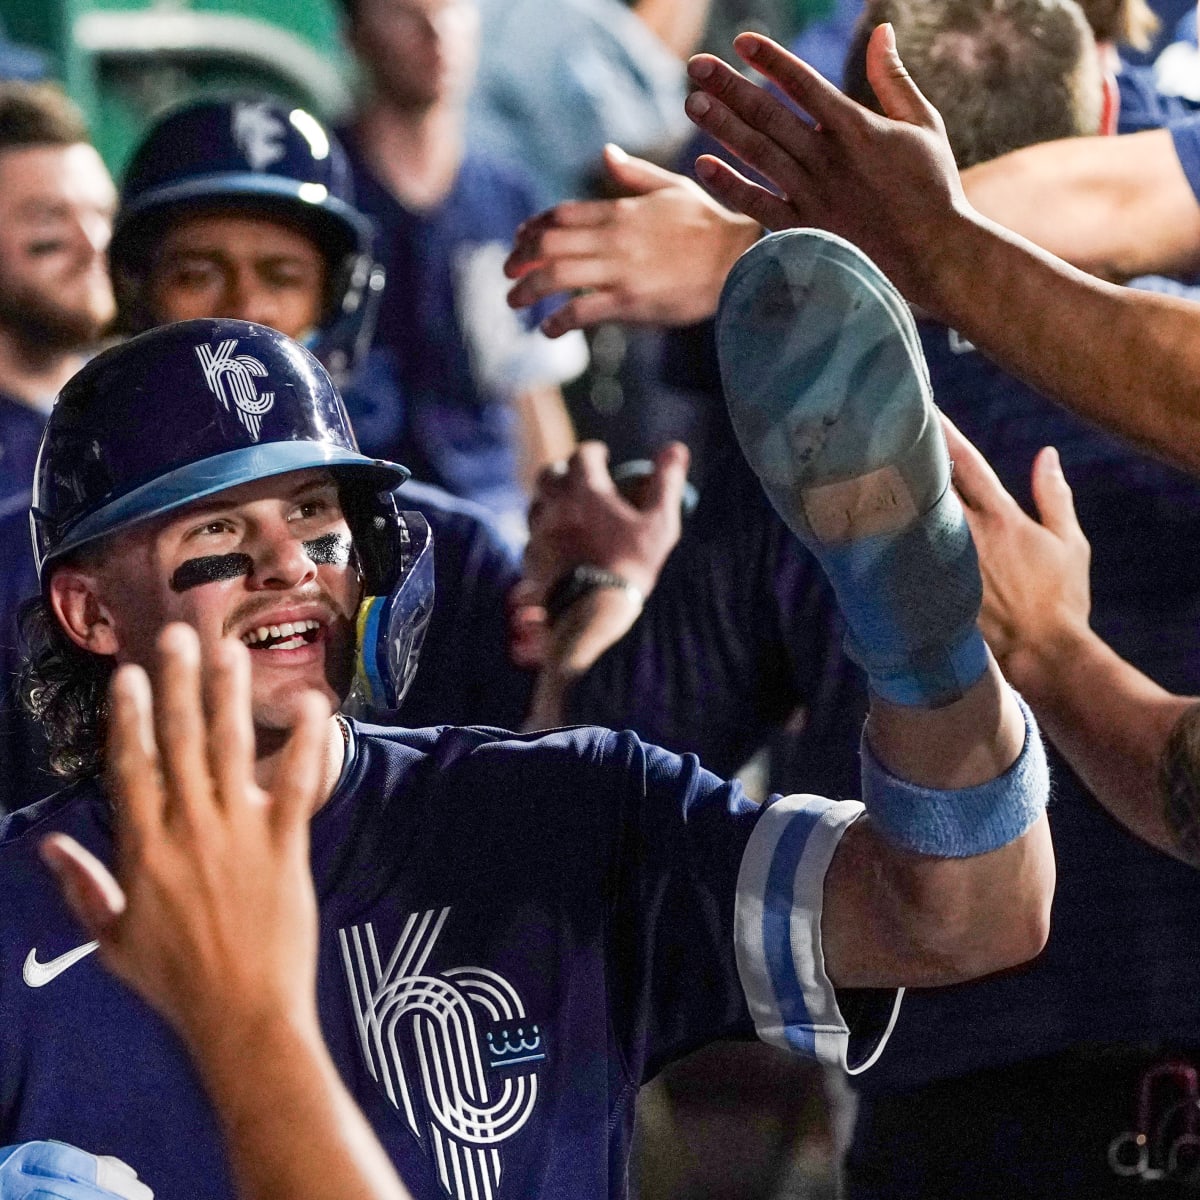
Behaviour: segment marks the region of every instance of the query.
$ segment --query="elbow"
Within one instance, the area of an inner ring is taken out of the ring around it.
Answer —
[[[1019,966],[1038,956],[1048,941],[1055,879],[1054,860],[1044,813],[1034,827],[1012,844],[976,859],[927,861],[914,902],[920,914],[914,914],[913,928],[920,930],[914,948],[914,978],[909,986],[943,986],[967,981]]]

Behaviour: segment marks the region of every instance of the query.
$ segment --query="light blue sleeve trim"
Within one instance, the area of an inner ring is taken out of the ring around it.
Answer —
[[[736,954],[740,980],[758,1036],[768,1044],[838,1067],[854,1075],[877,1061],[898,1016],[903,989],[898,990],[886,1024],[865,1061],[850,1063],[850,1030],[838,1006],[835,990],[825,971],[820,932],[825,876],[843,834],[866,810],[855,801],[836,802],[807,794],[779,799],[764,811],[748,841],[739,872],[735,917]]]
[[[993,851],[1021,836],[1039,817],[1048,802],[1050,787],[1049,770],[1041,737],[1034,717],[1022,698],[1013,692],[1025,720],[1026,734],[1020,755],[1002,776],[983,784],[959,790],[939,790],[922,787],[894,776],[873,756],[865,731],[861,743],[862,788],[864,802],[873,822],[892,843],[925,855],[952,858],[970,857]]]

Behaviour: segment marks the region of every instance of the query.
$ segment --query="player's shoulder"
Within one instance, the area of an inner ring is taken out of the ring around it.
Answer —
[[[530,733],[520,733],[488,726],[457,726],[445,725],[414,729],[353,722],[357,755],[365,759],[376,757],[405,766],[409,771],[426,760],[441,769],[450,769],[483,758],[491,765],[563,762],[597,763],[632,755],[635,746],[644,748],[633,733],[619,733],[598,727],[580,725]]]
[[[33,804],[17,809],[6,815],[0,815],[0,856],[25,848],[50,832],[60,831],[76,833],[104,822],[107,805],[97,779],[89,778],[69,785]]]

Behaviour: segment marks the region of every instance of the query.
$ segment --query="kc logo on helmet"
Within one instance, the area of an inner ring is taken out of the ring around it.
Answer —
[[[285,157],[286,151],[283,141],[287,131],[283,123],[266,103],[239,103],[234,107],[232,119],[232,131],[233,137],[253,171],[261,171]]]
[[[258,393],[255,378],[265,378],[268,372],[261,362],[249,355],[235,355],[238,339],[225,339],[214,348],[204,343],[196,348],[207,385],[229,412],[231,401],[234,409],[253,440],[257,441],[260,435],[262,418],[274,404],[275,396],[273,392]]]

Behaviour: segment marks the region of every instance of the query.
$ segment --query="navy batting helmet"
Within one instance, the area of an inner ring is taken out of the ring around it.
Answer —
[[[327,372],[308,351],[272,328],[233,319],[203,319],[163,326],[101,353],[81,369],[60,391],[43,436],[35,473],[31,521],[38,575],[45,586],[55,562],[109,535],[240,484],[307,468],[327,467],[336,478],[364,581],[365,598],[359,614],[358,690],[364,703],[393,708],[410,680],[432,605],[432,539],[423,516],[400,511],[395,489],[410,475],[402,466],[360,454],[344,406]]]
[[[270,98],[201,99],[166,114],[149,130],[125,174],[109,254],[123,322],[130,332],[140,332],[156,322],[146,307],[145,276],[166,223],[210,210],[239,210],[276,217],[306,230],[321,250],[327,263],[327,293],[324,314],[311,349],[338,378],[347,373],[369,341],[383,278],[373,256],[374,224],[355,207],[351,172],[344,151],[331,132],[309,113]]]

